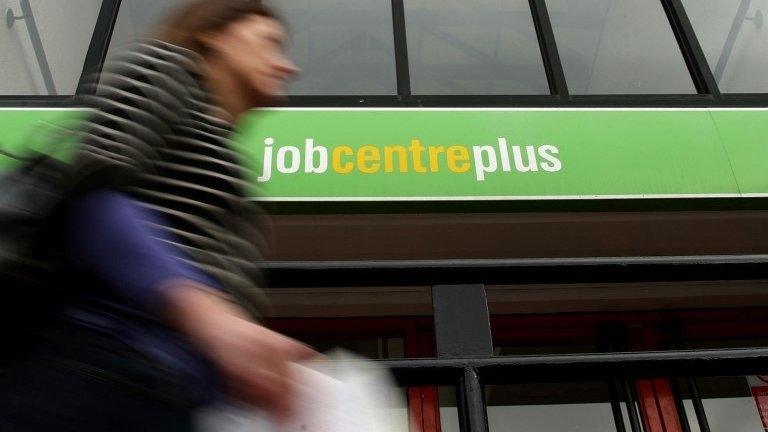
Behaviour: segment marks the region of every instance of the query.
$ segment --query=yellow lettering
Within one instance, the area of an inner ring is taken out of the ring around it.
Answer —
[[[357,158],[358,168],[362,173],[371,174],[378,172],[380,169],[380,152],[378,148],[370,145],[359,147],[357,154]]]
[[[428,149],[429,153],[430,167],[430,172],[436,172],[440,170],[439,155],[445,152],[445,148],[442,146],[429,146]]]
[[[420,140],[415,139],[411,141],[410,150],[412,154],[413,161],[414,171],[418,173],[424,173],[427,171],[426,167],[422,163],[422,154],[425,148],[421,143]]]
[[[334,149],[332,155],[332,163],[334,171],[340,174],[349,174],[353,169],[353,162],[346,162],[342,164],[341,160],[342,154],[349,156],[353,155],[353,151],[351,147],[347,146],[339,146]]]
[[[384,155],[385,163],[384,161],[385,172],[389,173],[394,172],[394,157],[396,153],[398,157],[399,170],[402,174],[408,172],[407,149],[403,146],[398,145],[394,146],[384,146]]]
[[[454,145],[447,148],[447,163],[450,170],[457,173],[462,173],[466,172],[470,169],[469,156],[468,150],[462,146]]]

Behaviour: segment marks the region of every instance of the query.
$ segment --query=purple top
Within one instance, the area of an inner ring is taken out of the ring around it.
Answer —
[[[188,377],[192,391],[202,394],[202,398],[214,398],[215,378],[211,366],[184,338],[159,320],[164,300],[163,286],[166,281],[184,278],[218,290],[222,289],[211,277],[185,261],[185,254],[164,231],[157,228],[164,225],[162,216],[142,206],[127,195],[113,190],[98,190],[84,195],[71,205],[64,220],[64,241],[69,247],[74,264],[88,275],[100,279],[102,291],[84,288],[82,293],[74,293],[87,299],[89,304],[97,303],[96,308],[75,306],[65,311],[65,319],[106,334],[123,342],[160,364]]]

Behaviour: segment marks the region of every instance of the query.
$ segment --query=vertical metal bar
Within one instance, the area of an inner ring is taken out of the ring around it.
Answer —
[[[121,4],[121,0],[103,0],[85,59],[76,94],[80,95],[89,92],[95,92],[96,86],[88,86],[96,83],[98,74],[100,73],[107,55],[109,45],[117,18],[119,10]]]
[[[493,345],[485,289],[483,285],[437,285],[432,287],[433,310],[437,351],[437,357],[444,358],[491,357],[493,353]]]
[[[411,88],[409,68],[408,52],[404,4],[404,0],[392,0],[391,4],[393,19],[393,26],[397,87],[398,96],[407,98],[411,96]]]
[[[666,13],[695,86],[699,94],[708,94],[712,95],[716,98],[720,98],[720,91],[715,78],[709,65],[687,14],[681,0],[661,0],[662,5]]]
[[[623,384],[624,391],[631,431],[634,432],[643,432],[643,430],[639,418],[637,410],[637,405],[633,386],[631,384],[629,381],[624,381]]]
[[[461,432],[488,432],[488,426],[486,409],[484,404],[482,387],[480,383],[478,373],[475,368],[466,368],[463,374],[459,381],[457,392],[457,407]]]
[[[546,72],[551,94],[560,96],[562,98],[567,98],[569,94],[566,79],[558,51],[556,41],[549,14],[546,5],[545,0],[529,0],[529,2],[542,56],[544,67]]]
[[[702,400],[699,393],[697,384],[693,378],[689,378],[687,382],[690,393],[693,406],[697,419],[699,426],[701,432],[710,432],[710,429],[706,415]]]
[[[607,385],[610,399],[611,408],[615,425],[617,432],[626,432],[620,401],[619,395],[614,381],[609,381],[605,384]]]
[[[34,16],[29,0],[21,0],[19,2],[30,40],[34,52],[40,69],[42,78],[48,95],[58,95],[50,67]]]
[[[670,378],[670,384],[675,401],[675,403],[679,418],[681,426],[681,432],[691,432],[690,427],[689,420],[685,408],[682,391],[681,391],[678,379]]]

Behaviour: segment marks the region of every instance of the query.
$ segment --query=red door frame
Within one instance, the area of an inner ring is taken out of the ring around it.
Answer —
[[[564,314],[491,316],[494,344],[526,345],[593,344],[597,345],[600,328],[606,324],[622,326],[627,329],[626,337],[627,349],[632,351],[677,348],[681,337],[684,341],[742,339],[768,339],[768,307],[671,311],[582,313]],[[635,380],[640,411],[646,432],[682,432],[670,379]]]
[[[768,307],[707,310],[588,313],[533,315],[506,315],[490,316],[495,345],[505,344],[522,345],[597,344],[600,328],[607,324],[620,325],[629,330],[626,334],[628,350],[652,350],[675,347],[681,335],[686,340],[768,338]],[[433,322],[431,317],[345,317],[341,318],[280,318],[268,320],[267,325],[280,332],[295,336],[331,336],[335,338],[404,337],[405,356],[411,358],[435,356]],[[635,380],[641,415],[646,432],[682,432],[670,381],[666,379]],[[408,388],[408,407],[412,432],[440,432],[440,413],[437,387]]]

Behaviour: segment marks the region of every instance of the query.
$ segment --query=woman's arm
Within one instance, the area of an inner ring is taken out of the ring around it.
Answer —
[[[154,228],[163,222],[159,216],[143,208],[128,196],[112,190],[99,190],[84,195],[72,204],[65,218],[65,239],[76,265],[94,274],[126,301],[154,314],[185,335],[216,365],[231,395],[244,402],[267,408],[280,419],[290,414],[295,385],[289,373],[288,363],[313,357],[316,353],[304,345],[250,321],[245,311],[222,296],[214,280],[184,261],[183,252],[174,246],[174,239],[163,235],[161,230]]]

